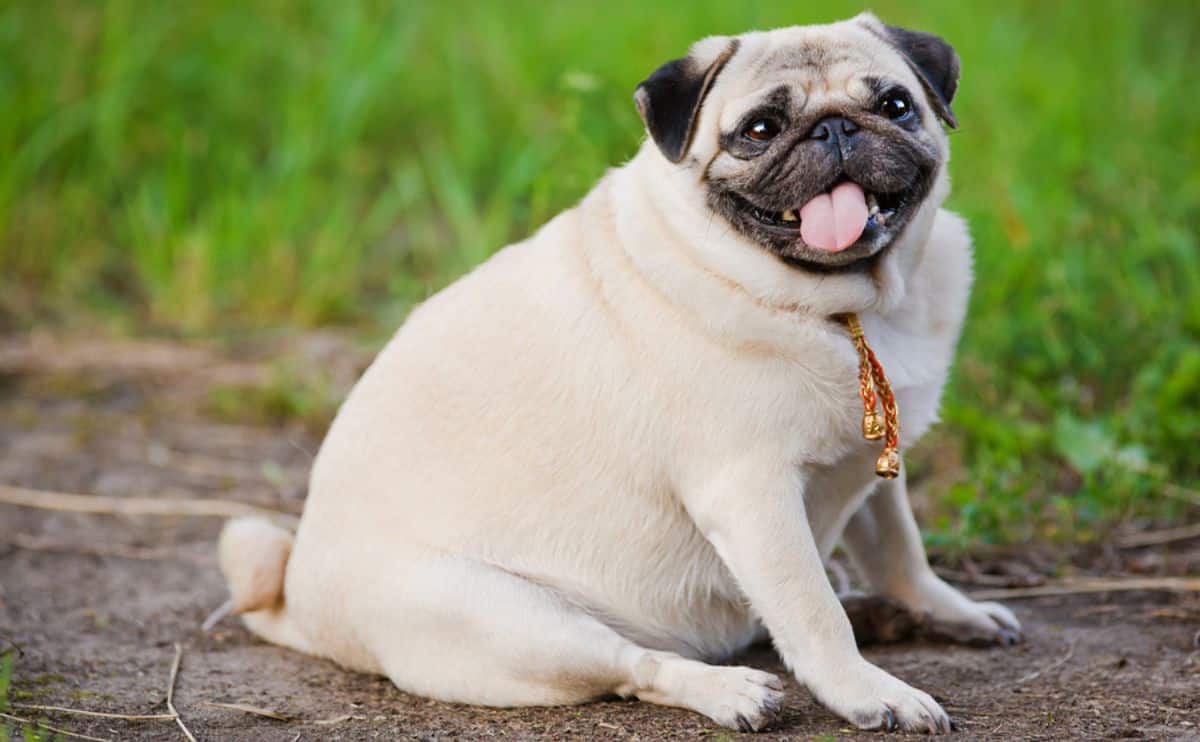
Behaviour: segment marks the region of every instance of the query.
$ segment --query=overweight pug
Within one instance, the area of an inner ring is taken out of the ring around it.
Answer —
[[[643,81],[634,97],[650,137],[629,163],[606,174],[588,195],[525,241],[508,247],[415,310],[344,403],[314,464],[306,509],[295,537],[260,520],[233,521],[223,533],[219,551],[236,607],[251,630],[268,640],[367,672],[385,674],[404,691],[448,701],[495,706],[574,704],[613,694],[694,710],[727,727],[758,730],[779,710],[784,685],[768,672],[717,664],[769,636],[800,683],[830,709],[858,727],[948,732],[950,719],[933,698],[863,659],[821,561],[841,542],[871,588],[968,634],[1012,641],[1020,627],[1009,609],[965,597],[930,571],[901,478],[877,479],[874,464],[879,447],[862,439],[856,351],[840,317],[856,312],[891,382],[903,419],[901,446],[908,446],[932,424],[965,311],[970,279],[969,237],[962,219],[940,208],[949,188],[946,166],[959,59],[943,39],[860,16],[846,22],[705,39]]]

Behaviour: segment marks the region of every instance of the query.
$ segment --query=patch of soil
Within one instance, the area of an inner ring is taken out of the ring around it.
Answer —
[[[9,712],[100,738],[129,741],[183,738],[172,722],[93,718],[21,708],[18,704],[44,704],[128,714],[162,713],[175,642],[185,649],[174,698],[179,712],[200,740],[315,740],[492,738],[726,739],[740,736],[687,711],[616,700],[576,707],[496,710],[450,705],[404,694],[382,679],[343,671],[333,664],[260,642],[230,618],[205,635],[199,624],[226,597],[212,549],[221,521],[194,517],[94,515],[0,505],[0,648],[15,657]],[[262,428],[208,419],[201,403],[212,384],[268,379],[270,366],[251,353],[143,342],[70,342],[22,337],[0,340],[0,484],[66,492],[166,498],[224,498],[296,513],[302,503],[305,476],[319,439],[301,427]],[[914,641],[865,648],[866,657],[938,698],[956,720],[961,739],[1200,739],[1200,596],[1157,592],[1115,592],[1010,601],[1026,628],[1026,642],[1013,648],[976,649]],[[784,716],[757,739],[878,737],[851,730],[791,681]],[[1104,570],[1196,574],[1200,549],[1185,541],[1103,558]],[[297,357],[338,358],[337,384],[348,384],[370,356],[328,335],[283,350]],[[737,661],[788,676],[772,649],[759,646]],[[280,721],[212,704],[241,704],[287,716]]]

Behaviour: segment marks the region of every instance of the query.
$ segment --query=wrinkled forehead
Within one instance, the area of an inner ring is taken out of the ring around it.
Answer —
[[[868,103],[881,83],[892,82],[904,85],[915,95],[919,95],[918,82],[899,52],[864,28],[845,24],[821,27],[794,27],[739,36],[739,49],[713,88],[720,105],[718,124],[722,130],[732,126],[749,110],[760,105],[769,97],[776,103],[783,96],[792,110],[812,110],[846,101]]]

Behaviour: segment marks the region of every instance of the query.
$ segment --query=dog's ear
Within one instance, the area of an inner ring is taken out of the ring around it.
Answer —
[[[910,30],[895,26],[881,24],[889,42],[903,54],[924,88],[938,116],[951,128],[957,128],[957,121],[950,107],[958,85],[960,70],[960,60],[953,47],[940,37],[930,33]]]
[[[738,48],[738,40],[707,39],[694,46],[689,56],[666,63],[638,85],[634,94],[634,100],[646,129],[662,153],[672,162],[679,163],[686,154],[690,146],[701,107],[716,77]],[[715,42],[719,44],[715,54],[710,51]]]

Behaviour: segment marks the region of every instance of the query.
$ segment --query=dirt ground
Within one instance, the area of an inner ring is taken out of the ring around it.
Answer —
[[[212,550],[221,520],[210,517],[76,513],[0,504],[0,649],[13,659],[8,712],[96,738],[114,740],[183,739],[172,720],[133,721],[30,709],[28,705],[52,705],[130,715],[162,713],[176,642],[184,650],[173,700],[180,714],[199,740],[519,739],[730,739],[737,736],[694,714],[635,702],[609,701],[571,708],[492,710],[449,705],[403,694],[381,678],[352,674],[332,664],[260,642],[230,618],[205,635],[199,624],[226,597]],[[178,501],[199,498],[234,500],[286,512],[299,512],[315,436],[297,425],[255,425],[215,419],[211,411],[212,386],[269,383],[272,357],[286,355],[318,368],[339,388],[349,383],[371,356],[338,336],[320,335],[297,341],[256,342],[253,350],[151,342],[71,340],[27,336],[0,338],[0,484],[32,489]],[[1026,628],[1026,642],[1013,648],[974,649],[915,640],[865,648],[869,659],[937,697],[957,722],[959,739],[1200,739],[1200,595],[1139,590],[1010,600]],[[1200,572],[1200,545],[1192,541],[1123,552],[1081,556],[1075,561],[1091,572],[1194,575]],[[784,715],[758,739],[879,738],[851,730],[792,683]],[[738,661],[787,676],[772,649],[759,646]],[[274,712],[280,719],[212,704],[237,704]],[[1043,563],[1017,555],[996,563]]]

